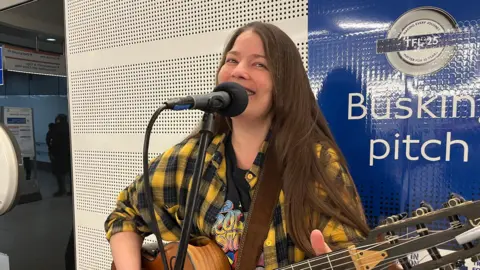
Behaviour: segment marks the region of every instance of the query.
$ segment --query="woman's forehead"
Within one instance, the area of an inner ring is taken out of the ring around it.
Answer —
[[[238,36],[233,45],[229,53],[240,55],[244,55],[246,54],[250,55],[254,55],[262,57],[265,55],[263,42],[258,34],[252,31],[246,31]]]

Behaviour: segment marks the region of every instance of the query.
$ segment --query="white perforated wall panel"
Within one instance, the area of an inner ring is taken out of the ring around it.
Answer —
[[[308,66],[307,19],[307,0],[196,0],[163,0],[65,0],[70,115],[72,136],[74,195],[77,266],[78,270],[110,269],[111,253],[103,229],[104,220],[113,208],[118,192],[134,180],[135,176],[142,171],[142,151],[145,128],[151,116],[162,101],[173,97],[210,92],[214,86],[215,74],[224,45],[232,31],[246,23],[257,20],[274,23],[286,31],[296,43],[302,55],[306,70]],[[197,125],[201,112],[191,111],[164,112],[156,122],[151,139],[150,154],[152,158],[182,139]]]

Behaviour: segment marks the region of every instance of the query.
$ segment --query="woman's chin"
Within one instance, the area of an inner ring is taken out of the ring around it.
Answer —
[[[233,119],[236,121],[248,122],[253,123],[261,121],[266,121],[269,119],[269,115],[261,114],[252,112],[248,110],[248,107],[243,113],[237,116],[232,118]]]

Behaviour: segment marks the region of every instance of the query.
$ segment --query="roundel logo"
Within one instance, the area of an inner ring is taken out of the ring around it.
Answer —
[[[391,26],[387,34],[387,39],[377,40],[377,53],[381,53],[385,54],[390,64],[399,71],[414,76],[419,76],[434,73],[445,67],[452,59],[455,53],[455,34],[458,28],[456,22],[452,16],[444,10],[434,7],[420,7],[408,11],[399,17]]]

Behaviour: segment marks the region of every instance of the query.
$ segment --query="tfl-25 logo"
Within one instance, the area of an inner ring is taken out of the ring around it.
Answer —
[[[444,10],[434,7],[419,7],[406,12],[395,21],[390,28],[385,39],[377,40],[377,53],[385,54],[390,64],[396,69],[406,74],[417,76],[429,74],[439,71],[449,63],[455,54],[456,46],[459,41],[459,33],[457,24],[453,17]]]

